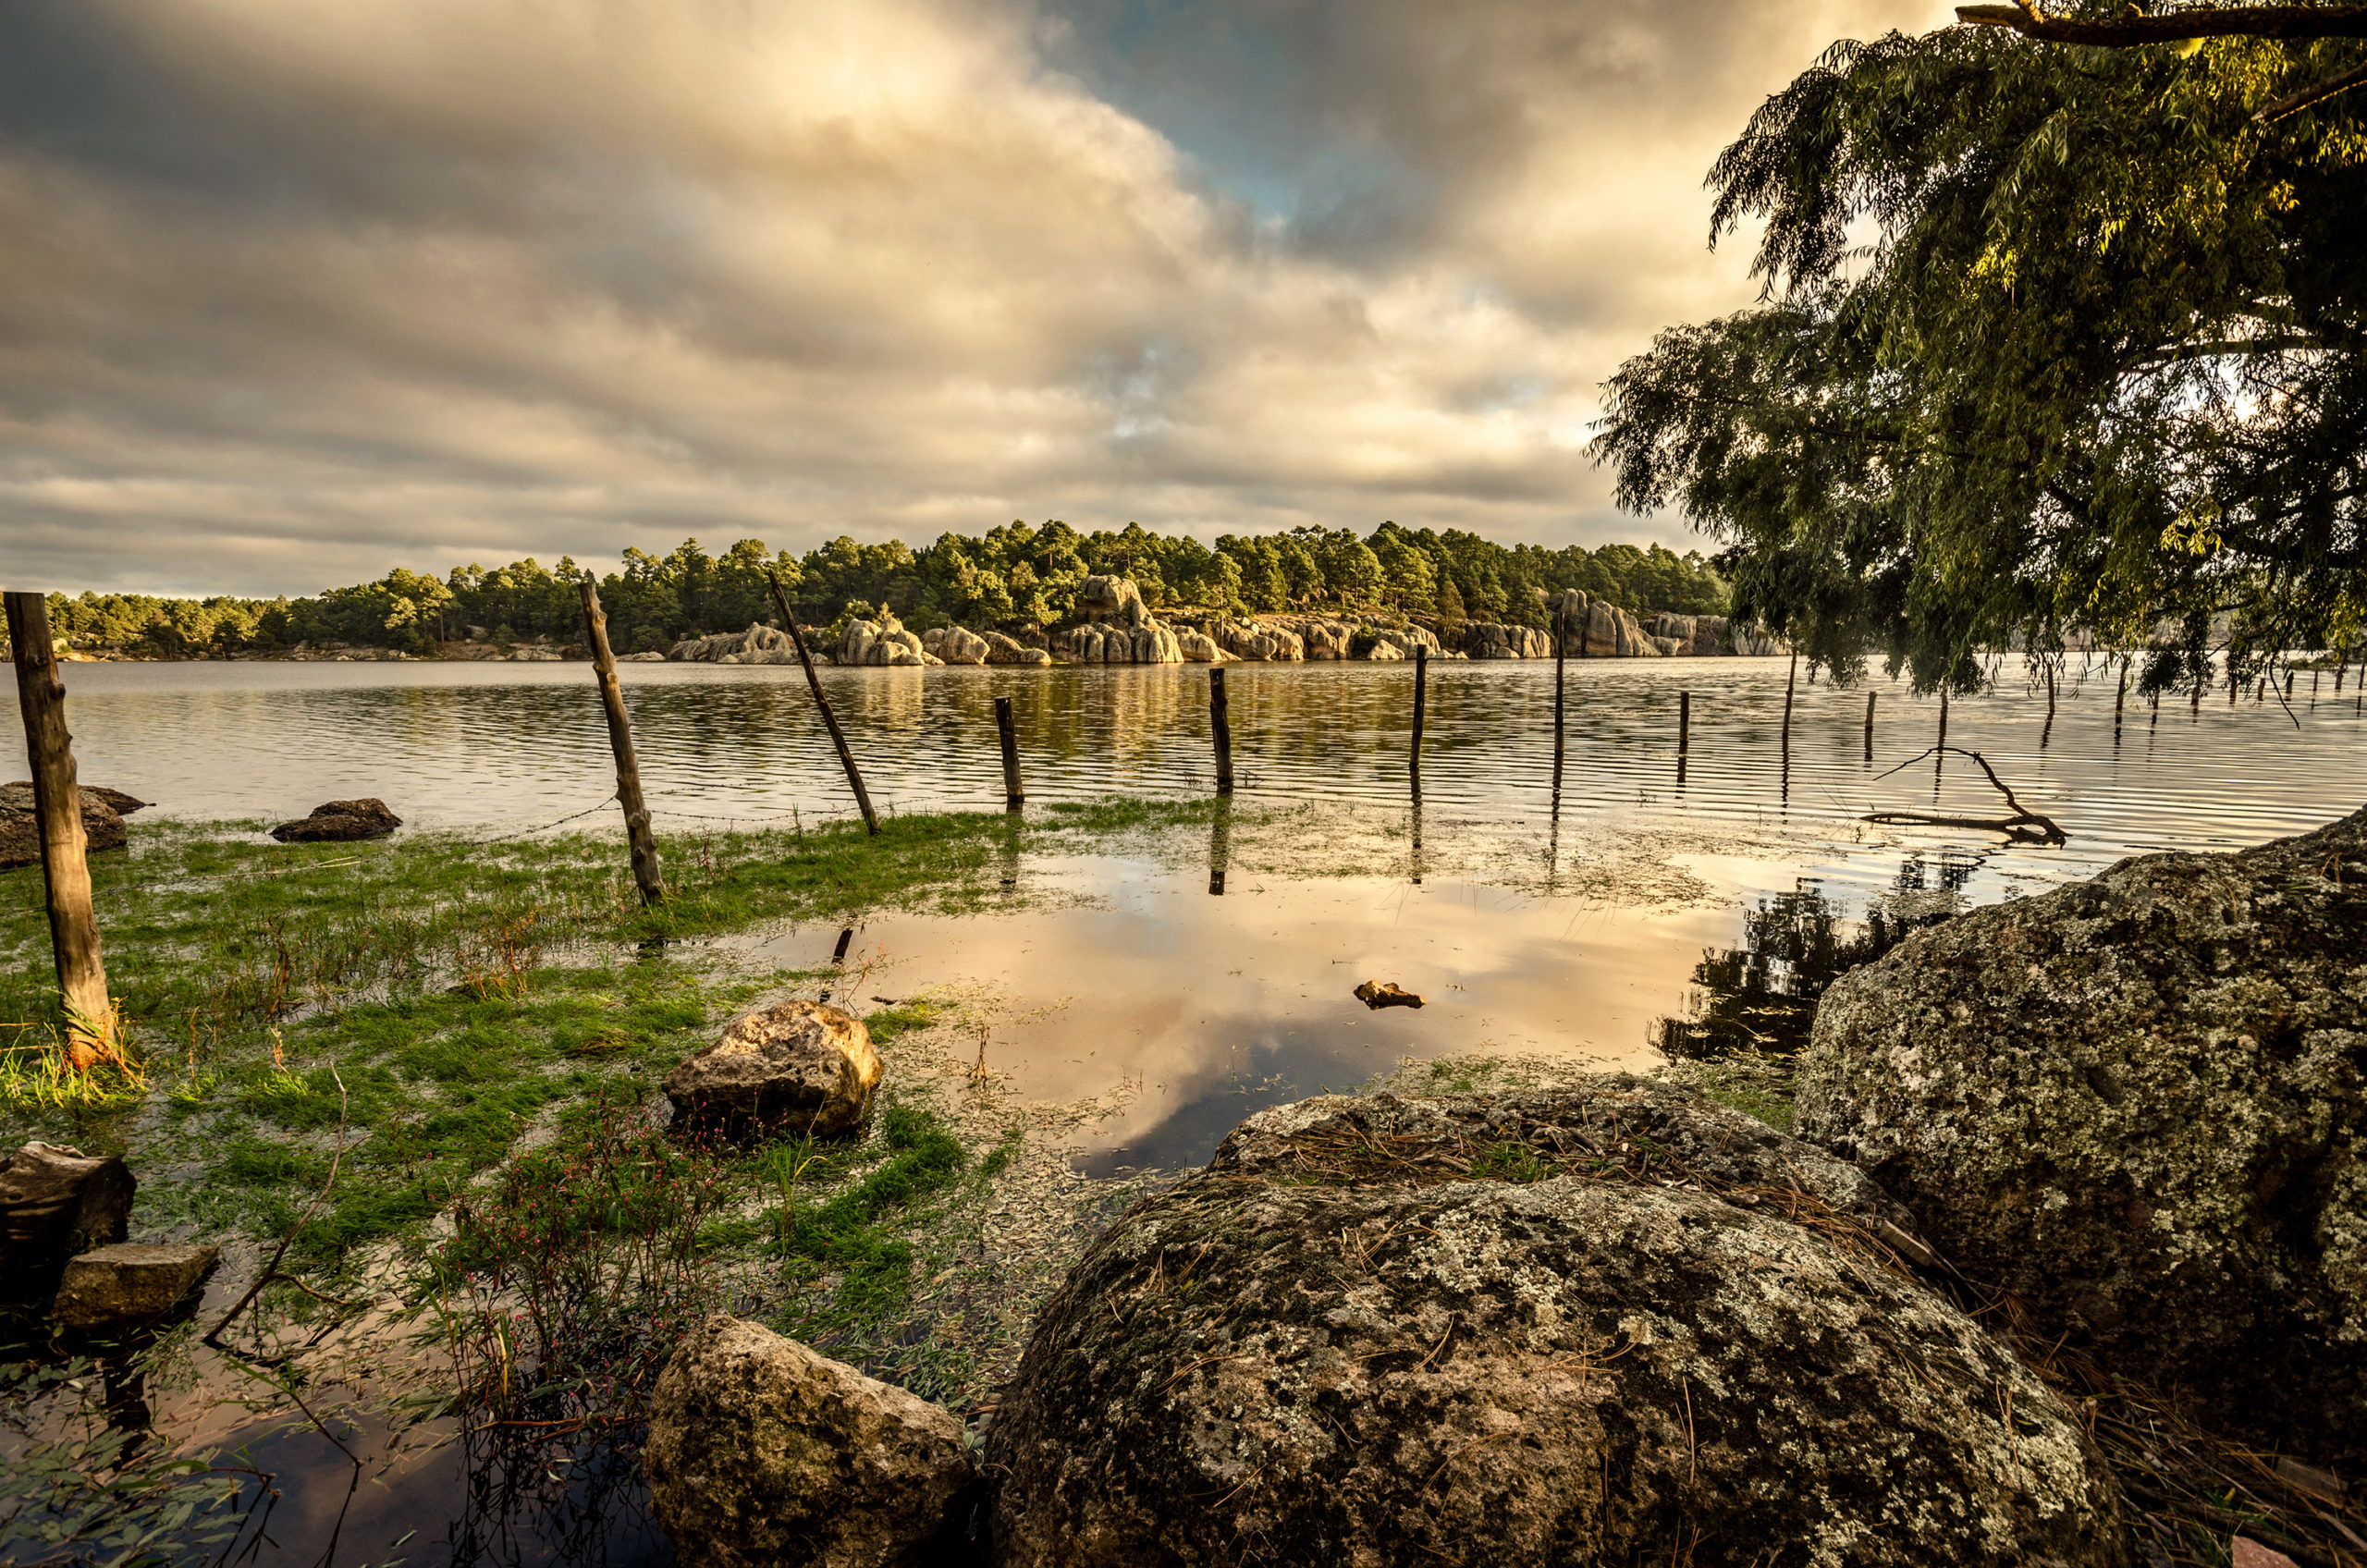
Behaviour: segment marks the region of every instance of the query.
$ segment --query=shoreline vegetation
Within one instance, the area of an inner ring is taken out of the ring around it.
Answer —
[[[662,557],[628,548],[622,570],[596,580],[613,645],[620,655],[661,653],[683,642],[775,620],[767,575],[777,574],[801,623],[828,629],[833,643],[848,622],[886,612],[920,632],[950,625],[1036,640],[1082,618],[1077,597],[1089,577],[1125,577],[1135,584],[1146,608],[1168,619],[1225,619],[1264,615],[1371,616],[1399,625],[1422,625],[1452,643],[1467,624],[1549,627],[1548,597],[1574,590],[1636,614],[1723,615],[1725,582],[1699,555],[1615,544],[1597,549],[1502,545],[1466,533],[1382,525],[1368,535],[1307,527],[1269,536],[1221,535],[1213,545],[1138,527],[1083,533],[1056,520],[1036,528],[1020,521],[975,537],[949,533],[925,547],[837,539],[798,557],[747,539],[712,556],[693,538]],[[441,578],[399,568],[377,581],[304,596],[178,598],[120,594],[50,594],[49,618],[61,658],[185,659],[287,656],[299,648],[337,647],[358,657],[433,657],[470,646],[562,648],[582,638],[577,582],[594,576],[567,557],[549,569],[530,557],[503,567],[457,566]]]

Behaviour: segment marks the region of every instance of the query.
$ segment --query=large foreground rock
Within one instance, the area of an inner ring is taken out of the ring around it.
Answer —
[[[2127,860],[2088,883],[1983,909],[1913,935],[1882,960],[1841,978],[1823,996],[1799,1075],[1798,1124],[1801,1134],[1878,1163],[1880,1178],[1966,1272],[2001,1283],[2112,1366],[2182,1389],[2210,1419],[2330,1454],[2367,1452],[2367,811],[2314,833],[2229,855],[2174,853]]]
[[[377,798],[331,801],[314,808],[307,817],[281,823],[271,830],[271,836],[284,842],[354,841],[385,837],[402,825],[402,820]]]
[[[941,1537],[960,1528],[955,1506],[975,1478],[959,1419],[947,1410],[825,1357],[759,1325],[719,1315],[708,1317],[677,1350],[655,1386],[645,1458],[654,1509],[685,1568],[858,1568],[916,1562]]]
[[[120,1157],[85,1157],[80,1149],[34,1141],[0,1160],[0,1295],[47,1294],[67,1259],[88,1248],[123,1240],[137,1182]]]
[[[1136,1204],[1098,1242],[1049,1304],[988,1438],[998,1560],[1008,1564],[2123,1564],[2127,1560],[2116,1491],[2069,1411],[1985,1331],[1904,1273],[1890,1244],[1919,1248],[1877,1188],[1853,1169],[1679,1089],[1612,1075],[1569,1090],[1488,1099],[1318,1098],[1255,1117],[1231,1136],[1206,1170]]]
[[[0,870],[40,864],[42,858],[40,831],[32,787],[29,780],[0,787]],[[119,791],[91,786],[78,788],[79,806],[84,830],[86,853],[126,847],[128,831],[121,812],[139,809],[146,803]],[[118,800],[129,803],[119,808],[115,802]]]
[[[143,1244],[124,1243],[101,1247],[73,1258],[66,1265],[54,1305],[54,1317],[67,1327],[92,1332],[128,1332],[149,1327],[164,1319],[192,1292],[219,1256],[215,1247],[187,1243]]]
[[[662,1086],[685,1128],[735,1136],[772,1131],[828,1137],[861,1124],[884,1069],[862,1021],[834,1008],[801,998],[740,1016],[728,1024],[717,1043],[688,1058],[668,1074]]]

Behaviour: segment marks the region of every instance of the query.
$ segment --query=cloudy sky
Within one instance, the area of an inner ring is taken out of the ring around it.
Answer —
[[[1623,517],[1582,452],[1603,376],[1662,326],[1744,304],[1746,242],[1707,251],[1703,171],[1753,108],[1835,38],[1938,24],[1944,6],[1900,0],[11,0],[0,8],[0,557],[8,586],[265,594],[530,554],[611,564],[625,546],[755,537],[800,550],[837,534],[918,541],[1020,518],[1219,533],[1401,521],[1536,542],[1686,541],[1676,520]]]

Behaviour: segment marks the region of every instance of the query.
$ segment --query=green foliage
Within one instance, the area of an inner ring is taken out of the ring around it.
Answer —
[[[1472,601],[1471,616],[1543,625],[1542,595],[1574,586],[1633,608],[1702,613],[1723,608],[1724,587],[1697,556],[1615,545],[1595,551],[1502,545],[1461,531],[1406,530],[1386,521],[1369,536],[1306,526],[1267,537],[1221,536],[1212,548],[1189,536],[1159,536],[1136,525],[1085,535],[1055,520],[1037,529],[1019,521],[975,537],[949,533],[924,548],[837,538],[798,558],[747,539],[713,557],[691,539],[662,557],[628,548],[623,570],[598,583],[611,643],[619,652],[661,651],[690,636],[778,621],[767,577],[776,573],[802,623],[828,627],[885,608],[920,629],[950,623],[1010,630],[1050,627],[1074,619],[1077,589],[1089,573],[1130,575],[1153,608],[1229,616],[1292,610],[1392,612],[1428,619]],[[571,644],[582,638],[579,582],[587,574],[568,557],[547,570],[531,558],[490,570],[470,564],[438,580],[397,568],[383,580],[295,600],[172,600],[136,595],[51,596],[52,627],[70,646],[178,656],[266,652],[309,642],[373,645],[424,654],[477,628],[498,646],[527,638]]]
[[[237,1474],[211,1467],[215,1453],[178,1454],[145,1433],[107,1419],[100,1391],[114,1375],[87,1359],[0,1365],[0,1562],[76,1562],[119,1568],[191,1560],[235,1539],[242,1526]],[[53,1408],[62,1401],[77,1407],[67,1415]]]
[[[2158,646],[2152,683],[2206,679],[2210,645],[2223,642],[2240,673],[2288,651],[2347,641],[2361,619],[2361,458],[2366,453],[2367,100],[2354,92],[2264,125],[2250,116],[2267,100],[2356,62],[2360,43],[2215,39],[2193,48],[2090,49],[2034,43],[2003,29],[1961,28],[1838,45],[1762,108],[1714,167],[1713,239],[1752,218],[1767,223],[1753,268],[1767,288],[1761,306],[1714,323],[1672,328],[1613,376],[1596,456],[1616,469],[1620,501],[1640,510],[1673,504],[1722,541],[1737,613],[1791,636],[1844,680],[1879,645],[1922,687],[1978,684],[1978,655],[2016,643],[2047,655],[2084,634],[2126,651]]]

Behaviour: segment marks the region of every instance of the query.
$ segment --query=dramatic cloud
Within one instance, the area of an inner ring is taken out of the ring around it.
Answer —
[[[1018,518],[1220,531],[1397,520],[1549,542],[1683,536],[1674,521],[1619,518],[1581,450],[1603,375],[1661,326],[1745,302],[1741,244],[1707,252],[1702,171],[1752,108],[1836,37],[1934,24],[1944,13],[1902,0],[1748,6],[1735,0],[1127,4],[877,0],[17,0],[0,13],[0,527],[11,585],[295,593],[411,566],[533,554],[608,562],[627,545],[754,536],[799,549],[842,532],[917,541]]]

